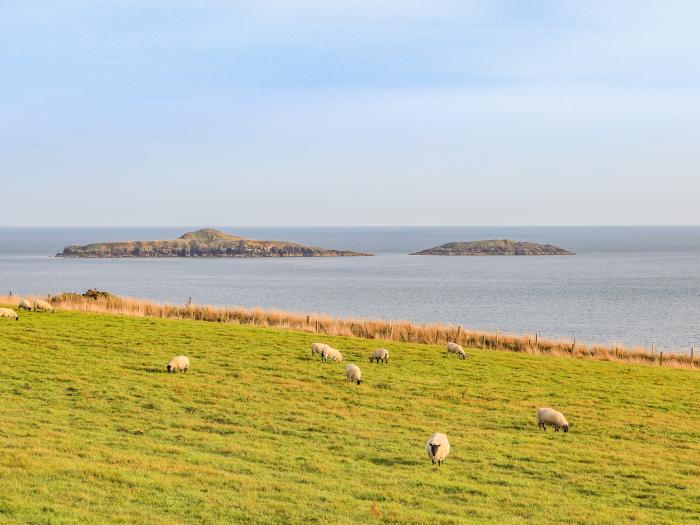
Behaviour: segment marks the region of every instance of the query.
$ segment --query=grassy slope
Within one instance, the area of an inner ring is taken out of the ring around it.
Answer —
[[[470,360],[446,359],[438,346],[386,343],[393,356],[389,365],[370,365],[366,356],[378,343],[332,336],[324,339],[344,351],[346,362],[324,364],[309,357],[309,344],[319,336],[243,326],[58,312],[53,314],[25,313],[19,322],[0,320],[0,407],[0,522],[73,523],[99,522],[192,523],[233,522],[427,523],[549,521],[609,523],[628,520],[646,523],[688,522],[700,515],[700,375],[694,371],[474,350]],[[572,433],[538,432],[533,419],[535,406],[557,406],[568,416]],[[453,450],[442,469],[433,468],[424,453],[424,442],[434,430],[448,433]],[[167,375],[164,368],[171,355],[189,354],[193,369],[187,374]],[[358,387],[344,381],[344,365],[352,360],[362,366],[365,382]]]

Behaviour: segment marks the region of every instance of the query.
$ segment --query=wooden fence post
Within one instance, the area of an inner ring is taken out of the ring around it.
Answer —
[[[576,344],[576,339],[574,336],[573,341],[572,348],[572,352],[576,351],[575,350]]]
[[[538,346],[538,333],[535,333],[535,346]]]
[[[320,331],[319,330],[319,323],[317,320],[315,323],[316,330],[315,328],[316,332]]]
[[[652,348],[651,353],[653,357],[655,354],[655,344],[652,344]]]
[[[661,366],[663,359],[663,351],[660,352],[660,357],[659,362]]]
[[[310,323],[310,315],[307,315],[306,321],[307,327]]]
[[[455,342],[458,344],[461,331],[462,329],[460,324],[458,327],[458,329]]]
[[[693,363],[694,347],[691,347],[690,358],[691,365]]]

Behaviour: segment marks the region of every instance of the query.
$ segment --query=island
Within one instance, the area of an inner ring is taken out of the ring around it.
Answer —
[[[452,242],[411,254],[412,255],[468,256],[536,256],[559,255],[575,255],[575,253],[549,244],[540,244],[529,242],[517,242],[512,240],[505,239],[501,240],[488,240],[465,242]]]
[[[228,234],[215,229],[208,228],[186,233],[176,240],[148,241],[125,241],[89,244],[84,246],[68,246],[56,257],[73,258],[116,258],[139,257],[237,257],[241,258],[264,257],[328,257],[367,256],[372,254],[327,249],[282,241],[253,240]]]

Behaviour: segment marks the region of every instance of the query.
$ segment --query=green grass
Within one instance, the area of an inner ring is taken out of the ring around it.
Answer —
[[[467,361],[444,357],[440,346],[388,343],[223,324],[59,312],[22,314],[19,322],[0,320],[0,522],[47,523],[465,523],[469,522],[688,523],[700,517],[700,374],[690,370],[475,350]],[[538,431],[534,419],[535,407],[551,406],[564,412],[572,426],[570,434]],[[453,448],[442,469],[433,467],[423,451],[426,439],[435,431],[447,432]],[[310,358],[309,343],[321,339],[344,351],[344,363],[324,363]],[[191,372],[167,375],[165,365],[176,353],[190,356]],[[350,361],[362,366],[364,383],[359,386],[344,381],[344,367]],[[390,365],[369,364],[368,352],[380,345],[391,351]]]

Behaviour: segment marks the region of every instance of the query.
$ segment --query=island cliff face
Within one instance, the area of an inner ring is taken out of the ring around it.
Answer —
[[[575,255],[574,253],[552,245],[546,244],[545,245],[527,242],[518,242],[510,240],[486,240],[482,241],[462,242],[454,242],[410,254],[413,255],[431,255],[454,256],[488,256],[492,255],[505,256],[534,256],[557,255]]]
[[[215,229],[204,229],[193,232],[189,232],[174,240],[154,241],[129,241],[89,244],[84,246],[68,246],[56,257],[79,258],[155,257],[318,257],[363,256],[371,254],[326,249],[281,241],[271,241],[247,239],[227,234]]]

